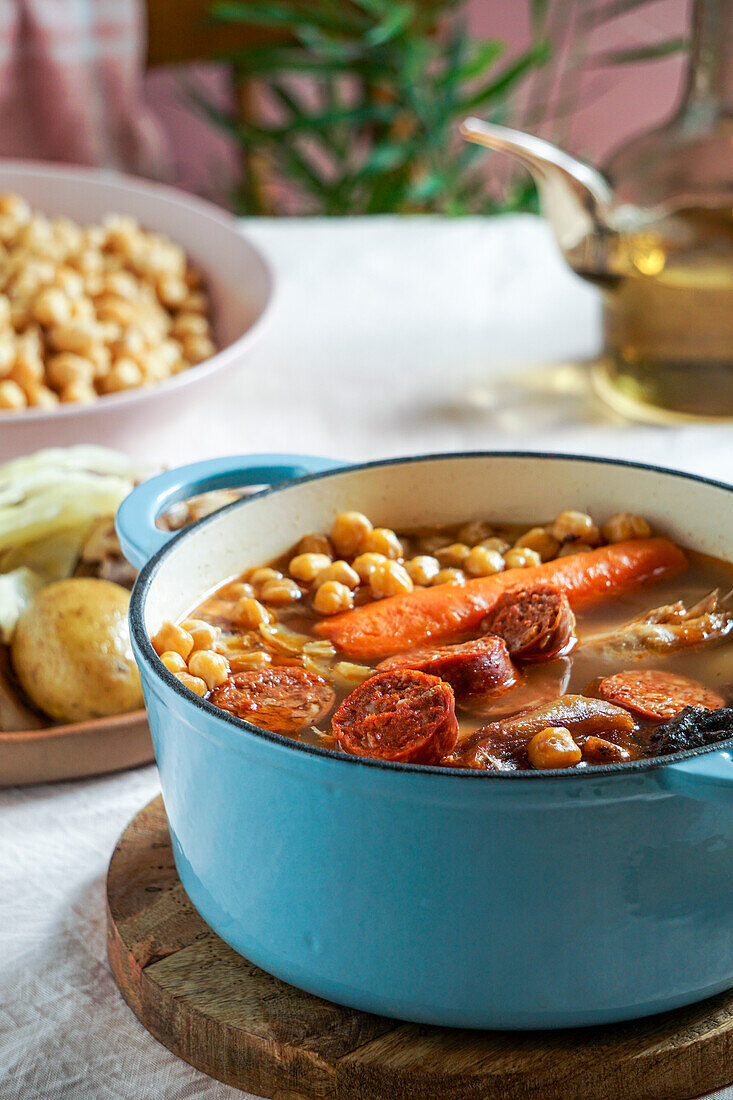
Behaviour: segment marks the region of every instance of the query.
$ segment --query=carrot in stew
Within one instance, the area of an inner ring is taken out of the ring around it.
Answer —
[[[565,592],[572,606],[612,598],[629,589],[682,571],[688,565],[684,552],[671,541],[660,537],[626,541],[550,561],[534,567],[509,569],[502,573],[470,580],[464,586],[440,585],[382,599],[323,620],[315,626],[316,634],[327,638],[346,655],[364,661],[379,659],[434,641],[447,640],[478,627],[505,589],[512,585],[549,581]]]

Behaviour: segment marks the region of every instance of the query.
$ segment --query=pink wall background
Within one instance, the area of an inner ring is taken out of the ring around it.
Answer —
[[[239,175],[239,153],[230,141],[201,118],[191,103],[191,88],[200,88],[224,106],[230,101],[229,76],[224,66],[204,65],[155,70],[142,76],[144,0],[55,0],[55,4],[24,2],[37,18],[25,27],[26,62],[19,66],[23,41],[16,7],[0,0],[0,99],[6,124],[0,137],[1,154],[111,164],[144,173],[165,174],[185,187],[226,203]],[[627,65],[588,65],[589,56],[615,49],[662,41],[686,32],[691,0],[639,0],[628,13],[628,0],[550,0],[550,18],[557,59],[552,71],[564,71],[560,91],[547,74],[534,75],[516,112],[516,124],[554,139],[576,154],[602,165],[612,149],[634,133],[655,125],[669,113],[679,93],[685,58],[679,55],[655,62]],[[470,28],[477,37],[506,41],[508,61],[530,42],[529,0],[469,0],[466,9]],[[576,34],[578,20],[588,11],[622,11],[589,37]],[[148,158],[131,155],[128,142],[113,140],[125,126],[148,141]],[[44,63],[41,79],[20,79],[30,64]],[[100,26],[72,20],[76,13],[96,14]],[[18,96],[11,97],[14,63]],[[64,136],[89,138],[85,145]],[[557,111],[558,94],[564,109]],[[124,78],[124,97],[118,90]]]
[[[585,71],[577,86],[572,115],[543,128],[547,136],[558,135],[570,150],[602,165],[611,151],[631,136],[654,126],[670,112],[680,93],[685,67],[684,55],[679,54],[651,62],[594,67]],[[586,43],[594,54],[667,40],[688,34],[692,0],[653,0],[605,24]],[[517,0],[471,0],[469,7],[470,26],[478,36],[505,39],[517,53],[529,42],[529,5]],[[560,19],[569,19],[583,7],[611,7],[607,0],[597,0],[592,6],[589,0],[554,0]]]

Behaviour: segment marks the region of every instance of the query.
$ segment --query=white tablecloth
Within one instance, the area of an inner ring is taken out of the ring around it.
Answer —
[[[245,228],[272,260],[278,277],[278,295],[269,327],[257,349],[224,389],[214,387],[181,421],[160,426],[146,453],[169,463],[228,452],[291,451],[357,459],[418,452],[508,448],[562,450],[638,458],[731,480],[733,473],[733,429],[631,427],[603,412],[572,363],[597,349],[599,325],[599,298],[565,269],[544,226],[531,217],[492,220],[404,219],[251,221]],[[119,997],[107,967],[104,944],[104,875],[115,840],[136,811],[159,791],[154,767],[112,777],[0,792],[0,1096],[5,1100],[170,1100],[180,1098],[223,1100],[245,1095],[204,1076],[172,1056],[148,1036]],[[717,1095],[733,1100],[733,1088]]]

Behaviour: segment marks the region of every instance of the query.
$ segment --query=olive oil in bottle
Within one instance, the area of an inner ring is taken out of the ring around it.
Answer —
[[[595,383],[602,396],[621,412],[658,421],[733,418],[733,207],[717,210],[694,208],[679,211],[660,224],[616,240],[607,275],[593,279],[604,289],[604,356],[595,369]]]

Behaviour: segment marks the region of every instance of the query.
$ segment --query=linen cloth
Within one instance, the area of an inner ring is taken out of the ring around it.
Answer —
[[[721,427],[653,428],[627,425],[603,410],[572,363],[595,352],[599,339],[599,296],[565,270],[545,225],[530,216],[490,220],[395,219],[251,221],[244,228],[271,258],[280,285],[269,326],[254,354],[219,387],[196,397],[196,407],[175,424],[162,424],[147,448],[148,456],[172,463],[226,452],[293,451],[353,459],[445,450],[518,448],[578,451],[637,458],[730,480],[733,473],[733,429]],[[208,1078],[172,1056],[145,1032],[120,998],[107,967],[104,944],[104,877],[114,842],[129,820],[159,789],[154,766],[116,776],[0,792],[0,1097],[4,1100],[234,1100],[246,1094]],[[733,1100],[733,1087],[715,1094],[721,1100]]]

